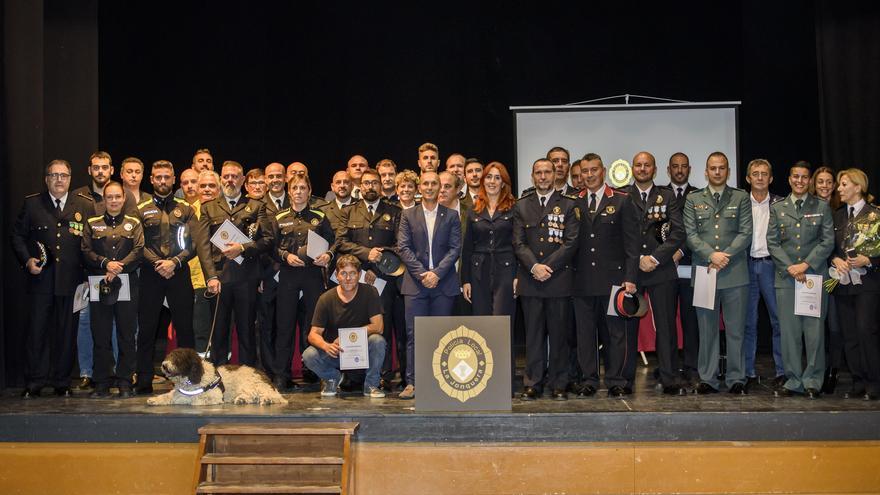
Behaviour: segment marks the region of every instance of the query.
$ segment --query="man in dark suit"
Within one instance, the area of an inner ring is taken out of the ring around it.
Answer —
[[[228,363],[230,320],[234,309],[239,346],[239,363],[252,366],[256,364],[255,331],[255,298],[261,272],[259,264],[260,255],[269,251],[273,246],[272,227],[266,215],[266,205],[261,201],[244,197],[241,192],[244,176],[242,165],[233,161],[225,161],[221,170],[222,194],[215,199],[201,205],[200,223],[209,240],[227,219],[252,240],[245,243],[226,243],[226,249],[221,249],[211,243],[211,258],[201,260],[209,292],[219,292],[217,303],[215,328],[212,340],[211,360],[215,365]],[[244,259],[240,264],[235,260],[240,256]]]
[[[398,234],[398,250],[406,269],[403,279],[401,291],[405,298],[405,311],[407,331],[407,351],[406,388],[398,395],[402,400],[415,398],[414,341],[414,319],[418,316],[451,316],[454,299],[461,292],[455,265],[461,254],[461,228],[459,216],[437,202],[440,184],[437,172],[424,172],[420,178],[419,189],[422,196],[422,205],[403,211]]]
[[[686,240],[681,213],[682,203],[675,201],[675,196],[671,190],[656,186],[653,182],[656,172],[655,156],[647,152],[640,152],[633,158],[632,167],[635,183],[625,189],[632,204],[628,211],[631,218],[625,219],[624,228],[635,232],[629,234],[638,238],[639,257],[638,290],[646,290],[650,299],[656,331],[655,345],[659,368],[659,379],[664,395],[686,395],[686,390],[680,386],[676,358],[677,346],[676,301],[678,274],[673,257]]]
[[[389,392],[393,375],[392,366],[392,334],[398,335],[398,360],[404,370],[406,361],[405,342],[405,322],[403,305],[395,302],[400,301],[398,284],[400,277],[383,274],[376,266],[385,250],[395,252],[397,244],[397,233],[400,221],[401,210],[398,205],[380,196],[381,182],[379,172],[374,169],[367,169],[362,173],[360,187],[363,199],[355,204],[342,210],[342,219],[340,228],[337,232],[338,252],[342,254],[351,254],[357,257],[366,273],[365,278],[366,283],[373,285],[377,278],[384,280],[386,284],[381,294],[384,318],[383,338],[385,339],[386,350],[379,387]]]
[[[576,323],[578,360],[584,375],[584,381],[579,391],[579,398],[595,395],[599,385],[598,331],[605,324],[608,337],[605,343],[605,381],[609,397],[620,398],[632,393],[638,331],[638,320],[607,315],[612,286],[622,286],[630,295],[636,291],[638,259],[638,232],[624,228],[624,219],[633,217],[628,212],[633,206],[625,193],[612,189],[605,184],[605,169],[600,156],[590,152],[581,159],[581,171],[586,188],[582,191],[579,203],[583,211],[577,255],[574,262],[578,279],[572,291]]]
[[[679,365],[681,371],[682,379],[689,383],[698,380],[697,362],[699,349],[699,329],[695,310],[693,306],[693,288],[691,284],[691,272],[692,258],[690,250],[685,242],[673,256],[673,261],[677,264],[678,272],[678,292],[677,299],[682,329],[682,358]],[[680,203],[679,212],[683,209],[687,195],[698,189],[689,184],[690,167],[688,156],[680,151],[670,156],[667,171],[671,181],[666,187],[672,191],[677,203]]]
[[[94,215],[94,202],[88,194],[70,194],[71,167],[65,160],[54,160],[44,169],[47,191],[27,196],[13,227],[12,238],[13,249],[19,261],[27,272],[26,290],[31,303],[28,328],[25,344],[25,373],[26,387],[21,397],[30,398],[39,396],[42,388],[47,385],[53,387],[56,395],[70,396],[70,376],[73,366],[78,313],[73,312],[74,293],[83,280],[83,269],[80,243],[85,219]]]
[[[520,397],[524,400],[534,400],[542,394],[544,385],[552,388],[554,400],[566,400],[569,380],[570,318],[570,299],[573,281],[573,270],[571,260],[577,250],[577,240],[581,214],[574,197],[565,195],[553,189],[554,172],[551,160],[543,158],[533,162],[532,175],[535,190],[518,201],[514,209],[513,244],[518,261],[517,290],[522,304],[526,334],[526,367],[524,371],[524,390]]]

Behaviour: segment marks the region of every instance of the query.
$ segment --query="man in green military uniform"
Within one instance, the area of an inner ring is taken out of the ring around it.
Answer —
[[[700,269],[697,265],[717,269],[717,275],[714,310],[696,307],[700,336],[698,367],[701,382],[696,389],[697,394],[717,393],[720,384],[717,377],[719,365],[719,314],[723,310],[724,315],[727,359],[726,382],[731,394],[747,394],[744,367],[743,338],[748,296],[749,277],[746,258],[752,235],[751,201],[745,191],[727,186],[729,167],[728,158],[722,152],[713,152],[707,159],[705,173],[709,185],[687,195],[684,211],[684,222],[687,235],[687,245],[693,253],[694,270]]]
[[[781,335],[781,349],[787,382],[775,392],[776,396],[787,397],[800,392],[812,399],[818,398],[822,384],[825,365],[824,358],[824,323],[826,315],[827,294],[823,289],[820,317],[795,315],[795,284],[807,283],[806,274],[825,274],[827,270],[827,260],[834,247],[834,227],[831,209],[828,204],[807,192],[810,180],[810,171],[802,161],[791,167],[789,178],[792,193],[784,200],[771,205],[767,238],[768,248],[776,267],[774,284],[779,312]],[[805,346],[807,366],[802,366],[801,357]]]

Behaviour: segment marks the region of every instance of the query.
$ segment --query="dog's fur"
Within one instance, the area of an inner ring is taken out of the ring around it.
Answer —
[[[224,403],[245,404],[251,403],[263,405],[276,404],[287,404],[287,400],[273,387],[265,374],[251,367],[235,365],[225,365],[215,368],[213,364],[203,359],[192,349],[179,348],[170,352],[162,364],[163,373],[174,383],[174,389],[168,393],[147,399],[147,405],[212,405]],[[210,385],[219,373],[226,392],[217,387],[197,395],[190,396],[180,393],[178,389],[195,390]]]

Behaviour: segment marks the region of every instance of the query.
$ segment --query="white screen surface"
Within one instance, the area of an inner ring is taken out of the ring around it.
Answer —
[[[688,155],[691,166],[690,183],[698,188],[706,185],[704,172],[706,159],[711,152],[720,151],[726,154],[731,166],[729,184],[736,187],[738,163],[737,150],[737,102],[721,103],[566,106],[554,107],[510,107],[515,112],[517,148],[517,178],[519,192],[531,186],[531,166],[536,159],[546,156],[547,151],[554,146],[561,146],[570,151],[572,163],[590,151],[601,156],[606,169],[618,158],[631,163],[634,155],[642,150],[653,154],[657,163],[656,184],[664,185],[669,183],[667,168],[669,158],[673,153],[682,152]]]

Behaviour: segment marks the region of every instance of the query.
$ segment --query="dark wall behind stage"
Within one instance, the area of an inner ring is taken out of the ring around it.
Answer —
[[[778,171],[774,191],[786,193],[786,166],[800,159],[839,166],[864,165],[876,181],[876,166],[865,160],[876,146],[878,86],[876,55],[877,7],[843,2],[666,2],[659,6],[636,3],[473,2],[465,5],[442,3],[428,11],[414,6],[364,2],[230,2],[208,1],[147,2],[3,0],[4,94],[2,166],[9,181],[2,184],[4,238],[25,193],[42,189],[41,167],[52,158],[67,158],[75,166],[74,187],[85,184],[87,157],[97,146],[110,152],[117,164],[131,154],[148,162],[167,158],[184,169],[196,148],[210,147],[217,163],[233,158],[251,169],[275,161],[308,163],[317,193],[326,191],[330,176],[354,153],[364,154],[372,163],[389,156],[402,167],[415,169],[416,149],[424,140],[438,143],[443,157],[454,151],[512,165],[515,147],[511,105],[555,105],[626,93],[695,101],[740,100],[740,158],[767,157]],[[25,296],[16,290],[24,279],[6,244],[3,248],[4,307],[0,386],[20,384],[24,319]],[[705,157],[691,157],[698,174]],[[847,130],[859,128],[856,139]]]

